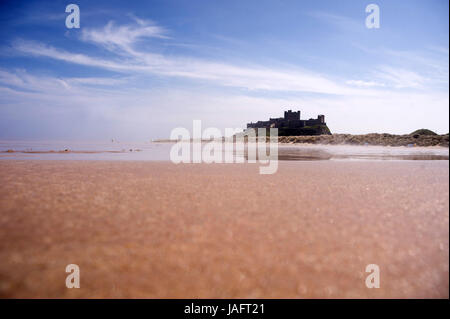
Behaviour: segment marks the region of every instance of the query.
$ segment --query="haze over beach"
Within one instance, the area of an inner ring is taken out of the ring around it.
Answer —
[[[445,1],[376,1],[376,5],[360,0],[330,1],[259,1],[154,0],[142,2],[112,1],[78,1],[69,6],[64,1],[4,1],[0,3],[0,298],[449,298],[449,4]],[[234,137],[231,144],[223,136]]]

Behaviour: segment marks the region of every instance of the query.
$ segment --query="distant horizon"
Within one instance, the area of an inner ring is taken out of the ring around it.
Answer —
[[[449,133],[449,3],[445,1],[364,1],[360,0],[332,1],[230,1],[214,3],[203,1],[154,0],[143,3],[112,1],[75,1],[80,10],[80,28],[66,28],[66,1],[3,2],[0,7],[0,140],[61,141],[107,141],[113,139],[132,142],[169,138],[172,128],[184,127],[191,131],[193,120],[200,119],[204,128],[246,128],[247,123],[279,116],[287,109],[301,110],[303,119],[314,118],[319,114],[325,115],[327,125],[333,134],[357,134],[384,133],[402,135],[424,128],[441,135]],[[366,5],[376,3],[380,9],[380,28],[366,28]]]
[[[123,140],[111,138],[87,139],[77,139],[76,137],[63,139],[39,138],[35,137],[21,138],[0,138],[0,142],[39,142],[46,143],[44,142],[57,143],[63,142],[82,143],[92,144],[99,143],[142,143],[163,141],[167,140],[167,141],[171,140],[169,135],[166,137],[154,137],[145,139],[133,140]],[[438,133],[433,130],[423,127],[412,131],[412,132],[396,134],[388,132],[380,132],[358,133],[351,133],[341,132],[337,133],[331,132],[332,134],[349,135],[360,135],[379,134],[402,135],[409,135],[418,130],[424,129],[432,131],[439,135],[446,135],[450,134],[449,132],[443,133]],[[186,128],[191,131],[189,127]],[[172,140],[176,142],[176,139]],[[245,128],[242,129],[244,132]]]

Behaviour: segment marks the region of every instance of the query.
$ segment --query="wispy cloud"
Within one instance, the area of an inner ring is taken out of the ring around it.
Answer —
[[[446,116],[441,110],[449,102],[447,93],[430,94],[417,92],[387,92],[368,98],[364,96],[298,96],[272,97],[250,96],[243,94],[229,94],[207,90],[192,90],[173,88],[168,92],[163,89],[153,88],[138,89],[131,87],[123,87],[120,81],[112,81],[108,78],[60,78],[33,75],[23,70],[8,71],[0,69],[0,93],[2,97],[3,105],[9,105],[9,113],[29,114],[34,119],[41,119],[29,124],[39,127],[52,124],[49,119],[53,121],[65,122],[67,127],[78,127],[77,120],[90,118],[93,122],[89,132],[96,132],[95,125],[116,129],[104,129],[102,137],[136,138],[146,131],[147,137],[168,137],[171,128],[178,126],[190,127],[193,119],[203,119],[205,126],[228,127],[242,127],[247,122],[255,119],[255,114],[263,118],[281,114],[281,106],[301,105],[302,113],[306,117],[315,116],[318,110],[325,113],[331,129],[335,132],[362,133],[372,132],[371,123],[376,123],[377,131],[403,134],[422,126],[423,118],[427,118],[427,124],[440,128],[437,132],[446,133]],[[407,125],[399,127],[398,123],[404,116],[405,109],[422,116],[408,119]],[[73,115],[72,121],[67,122],[66,114]],[[168,113],[177,114],[176,118],[164,116]],[[239,118],[234,117],[229,114],[239,114]],[[431,114],[439,114],[443,116],[432,117]],[[85,132],[80,132],[80,136],[84,136]],[[180,111],[181,104],[184,111]],[[365,121],[358,120],[365,117]],[[7,82],[11,87],[5,86]]]
[[[422,88],[428,79],[421,75],[413,71],[387,66],[382,66],[375,72],[375,76],[379,79],[384,80],[390,86],[396,88]]]
[[[19,52],[36,56],[51,58],[65,62],[106,69],[129,74],[137,73],[158,75],[203,80],[219,85],[243,88],[253,90],[308,92],[327,94],[350,95],[371,95],[376,93],[362,88],[355,89],[354,85],[347,85],[343,80],[334,80],[326,76],[295,66],[289,69],[281,69],[255,65],[240,65],[230,64],[190,57],[180,56],[165,56],[161,54],[137,49],[138,41],[146,37],[165,38],[166,30],[147,21],[138,20],[132,25],[118,26],[111,22],[103,28],[97,29],[84,29],[80,40],[100,45],[114,54],[114,58],[105,59],[79,53],[69,52],[34,41],[18,40],[13,44],[13,48]]]
[[[16,53],[94,68],[117,72],[114,77],[64,77],[36,75],[22,69],[0,69],[0,88],[3,105],[9,105],[8,113],[37,105],[50,113],[52,109],[66,109],[72,112],[83,112],[83,116],[113,123],[112,127],[121,128],[128,132],[145,131],[151,126],[153,137],[157,131],[168,135],[168,128],[178,125],[188,125],[191,120],[208,114],[212,125],[242,126],[247,121],[273,116],[285,105],[300,105],[305,116],[315,116],[319,110],[327,115],[333,131],[341,132],[360,133],[373,131],[373,127],[385,132],[404,133],[421,127],[421,121],[432,113],[448,112],[448,90],[436,90],[435,83],[443,80],[440,74],[447,72],[441,56],[437,59],[427,56],[422,59],[420,54],[403,53],[405,59],[413,61],[411,65],[421,66],[416,68],[389,62],[368,68],[366,74],[353,74],[349,77],[335,76],[314,71],[314,67],[305,68],[294,66],[272,67],[268,65],[258,65],[251,62],[243,63],[222,62],[191,55],[170,55],[154,48],[158,41],[176,42],[167,29],[151,21],[131,16],[133,23],[121,24],[110,22],[100,28],[83,28],[79,40],[84,42],[82,46],[93,45],[108,51],[107,57],[96,50],[73,52],[39,42],[22,39],[13,42],[12,47]],[[195,83],[207,84],[207,88],[199,90],[203,85],[180,88],[138,88],[137,83],[145,81],[155,76],[181,79]],[[395,126],[406,110],[414,110],[415,118],[401,128]],[[444,133],[449,121],[441,117],[429,119]],[[333,17],[334,21],[343,27],[352,22]],[[170,110],[178,114],[176,120],[163,116]],[[402,52],[383,52],[391,57],[402,57]],[[230,93],[224,93],[224,88],[238,88]],[[239,123],[231,114],[240,113]],[[184,110],[180,111],[179,105],[183,105]]]
[[[297,66],[287,69],[282,69],[253,65],[241,65],[229,64],[191,57],[179,56],[169,56],[137,48],[140,41],[146,38],[155,38],[168,40],[168,30],[149,20],[144,20],[130,15],[134,23],[122,25],[118,25],[111,21],[101,28],[84,28],[79,40],[101,46],[113,54],[113,58],[102,58],[80,53],[68,52],[39,42],[24,40],[18,40],[13,43],[13,47],[16,51],[26,54],[54,59],[66,62],[105,69],[128,74],[143,74],[186,78],[201,80],[206,80],[217,85],[237,87],[253,90],[307,92],[342,95],[374,95],[379,93],[372,89],[385,89],[422,88],[433,79],[408,69],[385,65],[375,68],[368,76],[372,79],[334,79],[306,69],[301,69]],[[442,63],[410,53],[391,50],[385,50],[385,54],[411,60],[442,72],[445,67]],[[330,20],[334,23],[354,27],[355,21],[348,18],[321,12],[310,13],[317,18]]]
[[[308,13],[308,15],[334,27],[338,31],[342,32],[343,31],[347,31],[356,32],[364,30],[365,28],[364,20],[357,20],[353,18],[348,17],[327,12],[323,11],[313,11]]]
[[[85,41],[101,45],[112,51],[123,50],[129,53],[133,53],[132,46],[138,41],[145,38],[159,38],[168,39],[167,30],[157,25],[149,20],[145,20],[132,16],[132,17],[136,24],[122,25],[117,25],[112,21],[108,22],[106,26],[100,29],[84,28],[82,31],[82,40]]]
[[[386,84],[374,81],[355,80],[354,80],[349,80],[345,82],[349,85],[351,85],[359,87],[384,87],[385,85]]]
[[[376,65],[371,67],[372,71],[369,75],[372,79],[383,82],[386,87],[395,88],[417,88],[442,89],[447,90],[449,83],[449,54],[448,49],[440,47],[423,48],[422,50],[402,50],[382,47],[375,50],[358,44],[352,45],[375,59],[375,56],[384,61],[384,65]]]

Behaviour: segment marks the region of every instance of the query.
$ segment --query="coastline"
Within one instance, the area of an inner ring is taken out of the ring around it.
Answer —
[[[371,133],[369,134],[359,134],[361,135],[345,134],[319,135],[295,136],[278,136],[278,142],[285,144],[306,144],[329,145],[338,145],[387,146],[406,146],[413,147],[418,146],[425,147],[434,146],[449,147],[449,134],[437,135],[415,135],[409,134],[399,135],[384,133]],[[151,141],[154,143],[175,143],[179,140],[161,139],[156,139]],[[227,138],[223,137],[214,141],[227,141]],[[202,139],[201,142],[210,142],[214,140],[206,140]],[[192,138],[186,141],[193,142]],[[268,137],[266,141],[270,141]]]
[[[370,134],[355,135],[349,134],[317,135],[318,136],[282,136],[278,138],[280,143],[302,143],[328,145],[360,145],[383,146],[411,146],[409,147],[419,146],[423,147],[434,146],[449,147],[449,134],[441,135],[412,135],[408,134],[404,135],[398,135],[383,133],[372,133]]]

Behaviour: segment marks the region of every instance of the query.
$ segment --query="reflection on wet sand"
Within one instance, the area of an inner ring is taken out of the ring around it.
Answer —
[[[326,160],[330,160],[333,156],[332,154],[326,151],[318,149],[278,149],[278,160],[283,161],[307,161]],[[248,162],[248,152],[246,150],[244,158]],[[267,151],[265,156],[269,156],[269,152]],[[257,161],[259,158],[258,153],[256,157]]]
[[[449,160],[449,154],[436,154],[431,150],[428,152],[424,151],[420,152],[410,152],[406,153],[402,152],[389,152],[383,151],[373,152],[365,152],[357,147],[352,147],[340,152],[336,152],[336,149],[328,149],[296,147],[288,148],[279,147],[278,152],[278,160],[283,161],[304,161],[327,160]],[[248,155],[245,151],[245,159],[248,160]]]
[[[112,144],[104,143],[77,143],[73,142],[59,143],[37,143],[27,142],[22,143],[0,142],[0,159],[15,159],[98,160],[122,160],[169,161],[171,148],[176,144],[172,143],[116,143]],[[278,144],[276,153],[265,151],[272,161],[277,158],[282,161],[351,160],[449,160],[449,149],[445,147],[398,147],[376,146],[328,145],[288,145]],[[217,149],[224,154],[232,152],[235,159],[248,161],[248,154],[249,144],[238,151],[236,145],[232,146],[219,142]],[[195,152],[191,145],[190,150],[192,157]],[[209,145],[205,141],[202,146]]]
[[[332,157],[332,159],[355,159],[378,160],[449,160],[449,156],[447,155],[420,154],[411,154],[409,155],[386,155],[382,156],[372,155],[337,155]]]

